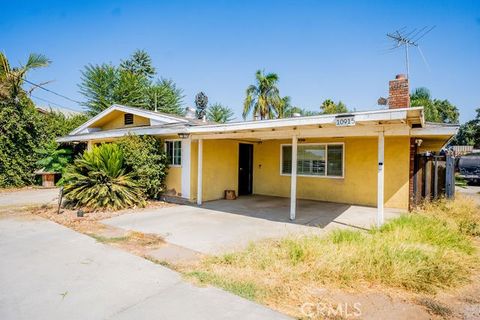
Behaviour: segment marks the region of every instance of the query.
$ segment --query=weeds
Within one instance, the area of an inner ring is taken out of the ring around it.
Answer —
[[[216,275],[212,273],[201,271],[196,271],[185,274],[187,276],[195,279],[201,284],[211,284],[217,286],[233,293],[237,295],[250,300],[254,300],[259,297],[260,291],[257,287],[253,282],[244,281],[240,281],[230,280]]]
[[[428,312],[432,314],[440,316],[444,318],[446,318],[450,317],[453,313],[451,309],[444,305],[430,298],[428,298],[424,297],[417,300],[418,304],[419,304],[427,308]]]
[[[256,300],[293,315],[298,315],[297,306],[306,301],[311,301],[316,298],[309,292],[309,288],[321,288],[326,286],[343,287],[358,287],[376,285],[392,288],[398,288],[417,293],[434,293],[442,289],[460,286],[468,282],[479,261],[472,237],[479,236],[480,219],[478,209],[473,202],[465,199],[458,199],[454,201],[441,200],[435,203],[426,204],[422,209],[390,221],[380,228],[374,228],[368,232],[347,230],[336,230],[325,236],[300,236],[277,240],[270,240],[250,244],[245,250],[205,259],[201,264],[182,271],[202,283],[208,283],[247,298]],[[439,304],[429,303],[427,307],[436,314],[448,314],[447,310],[442,308]]]

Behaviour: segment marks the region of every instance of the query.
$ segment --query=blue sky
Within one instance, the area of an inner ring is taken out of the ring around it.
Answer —
[[[109,62],[116,64],[139,47],[150,53],[160,76],[174,80],[186,93],[185,105],[193,105],[194,94],[203,90],[212,102],[219,102],[233,108],[239,119],[246,87],[253,82],[255,70],[262,69],[280,74],[280,94],[291,96],[294,105],[317,111],[322,101],[327,98],[344,101],[349,108],[359,110],[375,109],[377,97],[388,95],[388,80],[405,71],[403,51],[385,52],[391,44],[384,34],[405,26],[409,29],[435,25],[435,29],[420,41],[422,50],[428,62],[428,68],[417,50],[411,50],[410,80],[412,88],[422,86],[428,87],[434,97],[449,100],[460,108],[462,122],[474,117],[474,110],[480,106],[480,1],[203,1],[1,1],[0,22],[0,47],[14,64],[25,61],[30,52],[43,53],[53,61],[50,67],[32,73],[28,78],[36,82],[54,80],[47,87],[78,101],[84,99],[78,92],[81,71],[86,64]],[[49,93],[37,90],[33,95],[76,110],[82,107]],[[48,104],[37,100],[42,105]]]

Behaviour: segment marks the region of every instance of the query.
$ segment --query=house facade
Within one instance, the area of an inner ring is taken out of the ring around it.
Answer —
[[[294,220],[296,212],[296,199],[308,199],[378,207],[380,224],[383,214],[383,207],[407,209],[413,194],[413,158],[418,152],[439,152],[456,132],[457,126],[425,123],[423,107],[410,107],[408,81],[405,77],[399,76],[390,82],[389,108],[381,110],[269,120],[244,121],[222,124],[210,123],[190,117],[180,117],[119,105],[113,105],[64,137],[57,139],[61,143],[85,142],[90,148],[95,144],[113,141],[127,134],[152,135],[163,141],[170,163],[167,179],[167,195],[195,203],[225,198],[225,190],[233,190],[240,196],[252,194],[290,197],[290,218]]]

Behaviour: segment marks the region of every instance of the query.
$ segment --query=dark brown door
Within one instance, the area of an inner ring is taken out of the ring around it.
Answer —
[[[253,178],[253,144],[245,144],[241,143],[239,146],[239,166],[238,191],[239,195],[245,195],[252,194]]]

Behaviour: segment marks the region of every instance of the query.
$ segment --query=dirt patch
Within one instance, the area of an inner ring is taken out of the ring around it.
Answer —
[[[150,251],[158,249],[165,245],[165,242],[161,236],[154,234],[150,234],[118,228],[106,225],[99,221],[124,214],[139,213],[146,209],[168,207],[176,205],[160,201],[150,201],[146,208],[141,209],[129,210],[94,212],[85,212],[83,217],[77,217],[77,210],[63,209],[58,213],[57,208],[50,206],[45,206],[33,209],[29,212],[15,213],[15,215],[30,214],[45,218],[84,234],[90,236],[99,242],[121,248],[136,255],[143,257],[147,256]]]

